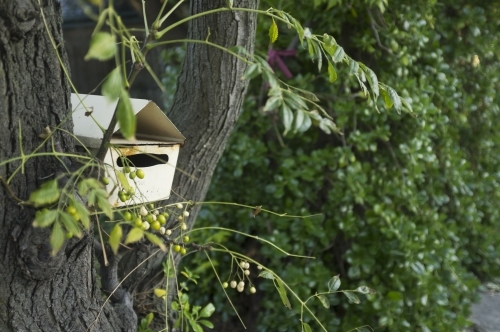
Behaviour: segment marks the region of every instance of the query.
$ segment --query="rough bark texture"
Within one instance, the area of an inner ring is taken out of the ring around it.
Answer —
[[[98,318],[103,301],[93,266],[93,236],[88,234],[81,240],[69,240],[57,256],[52,257],[49,242],[49,229],[35,229],[31,226],[35,210],[27,207],[21,207],[8,193],[7,189],[2,185],[0,194],[0,331],[136,331],[136,320],[130,304],[107,304]],[[55,127],[63,122],[62,128],[72,131],[72,122],[64,120],[70,113],[70,89],[50,41],[41,16],[42,9],[45,14],[49,30],[58,46],[62,45],[61,16],[59,3],[54,0],[44,0],[40,9],[37,1],[23,0],[0,0],[0,162],[32,152],[42,141],[39,136],[46,126]],[[24,173],[18,172],[9,184],[13,194],[22,199],[27,199],[33,190],[62,171],[61,165],[54,157],[31,159],[24,164]],[[14,162],[0,166],[0,177],[7,179],[16,172],[21,162]],[[73,151],[73,145],[71,138],[58,132],[54,137],[64,151]],[[58,51],[67,65],[67,60],[63,49],[59,47]],[[52,151],[48,143],[38,151]]]
[[[176,172],[176,176],[172,187],[176,194],[172,194],[170,202],[187,200],[202,201],[206,194],[215,168],[223,152],[228,138],[240,114],[248,82],[240,80],[246,68],[246,64],[221,50],[201,44],[189,44],[181,73],[178,79],[178,86],[173,106],[168,115],[173,122],[186,137],[186,145],[181,149],[177,166],[181,171]],[[204,16],[190,22],[188,39],[205,40],[210,30],[209,41],[227,47],[238,45],[253,53],[257,15],[234,11]],[[136,271],[133,277],[124,282],[129,289],[141,292],[154,286],[153,276],[158,276],[158,269],[166,255],[157,255]],[[191,15],[227,5],[224,0],[211,1],[191,1]],[[122,271],[129,271],[150,254],[149,250],[137,253],[136,252],[122,260]],[[258,8],[258,0],[233,1],[235,7]],[[196,207],[190,211],[188,226],[191,227],[200,208]]]

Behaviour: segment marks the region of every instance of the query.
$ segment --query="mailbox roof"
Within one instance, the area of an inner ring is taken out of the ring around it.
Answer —
[[[134,144],[184,144],[185,138],[175,126],[153,101],[138,99],[130,99],[134,114],[136,114],[137,124],[135,140],[124,140],[119,134],[119,123],[115,128],[115,134],[111,142],[117,143]],[[98,147],[101,143],[103,134],[101,130],[94,120],[95,119],[103,128],[107,128],[110,122],[117,105],[118,101],[110,102],[103,96],[79,94],[80,98],[76,94],[72,94],[71,98],[73,110],[74,134],[81,139],[83,143],[92,148]],[[92,111],[92,116],[85,116],[86,111]]]

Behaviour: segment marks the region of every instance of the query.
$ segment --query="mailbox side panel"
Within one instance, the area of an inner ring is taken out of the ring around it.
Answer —
[[[126,157],[131,164],[137,163],[137,168],[142,169],[145,173],[144,179],[140,179],[136,177],[132,181],[126,173],[129,184],[135,188],[135,196],[130,200],[122,203],[118,197],[119,188],[115,189],[109,198],[109,202],[116,207],[139,204],[166,199],[169,198],[179,152],[179,145],[166,146],[158,145],[120,145],[122,146],[110,148],[104,162],[113,167],[108,167],[108,175],[111,181],[107,188],[109,194],[119,182],[113,168],[117,171],[122,171],[125,165],[121,157]],[[153,163],[154,165],[141,166],[142,159],[147,159],[149,164]],[[164,155],[168,155],[168,163],[163,163],[157,159],[165,159]],[[134,166],[130,165],[131,171],[135,170]]]

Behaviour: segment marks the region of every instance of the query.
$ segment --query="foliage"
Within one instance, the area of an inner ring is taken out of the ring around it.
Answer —
[[[367,103],[356,79],[332,81],[331,75],[315,74],[317,63],[311,66],[308,47],[298,47],[298,57],[283,59],[294,76],[285,83],[315,92],[323,107],[343,133],[328,136],[315,129],[299,135],[290,131],[283,139],[276,128],[283,127],[276,120],[280,113],[254,111],[265,107],[267,100],[261,96],[268,86],[255,80],[246,101],[244,113],[235,130],[213,179],[209,197],[298,214],[324,213],[323,220],[278,220],[263,212],[254,219],[246,212],[229,207],[209,206],[201,212],[201,224],[229,227],[270,240],[285,250],[315,256],[316,260],[299,262],[285,258],[272,249],[242,237],[235,237],[229,248],[246,248],[253,258],[277,269],[281,278],[292,283],[296,292],[302,296],[320,288],[322,281],[339,272],[347,287],[354,288],[366,284],[378,291],[356,307],[334,298],[328,311],[317,311],[318,317],[330,331],[347,330],[366,324],[389,331],[416,331],[459,330],[468,325],[467,318],[478,280],[499,275],[498,200],[499,196],[498,155],[494,149],[499,142],[499,59],[498,55],[499,39],[495,18],[500,8],[498,1],[447,1],[421,0],[395,2],[367,1],[346,3],[339,1],[316,1],[314,10],[308,1],[280,2],[284,10],[297,15],[297,19],[334,36],[355,59],[371,64],[379,78],[397,89],[411,106],[416,117],[384,111],[380,104],[390,106],[391,100],[383,93],[376,112],[376,102]],[[276,304],[280,296],[267,291],[265,300],[259,303],[259,331],[289,330],[289,319]],[[293,43],[293,36],[278,23],[280,34],[274,49],[284,49]],[[217,307],[224,305],[219,293],[201,297],[200,301],[213,300]],[[349,67],[337,68],[338,76],[349,77]],[[261,282],[257,287],[264,292],[273,286]],[[222,255],[217,264],[223,266],[229,263]],[[261,22],[260,31],[267,31],[270,24]],[[258,41],[258,45],[268,45],[267,39]],[[205,268],[201,263],[197,273],[202,273]],[[218,232],[213,237],[228,236]],[[201,287],[211,285],[208,279]]]

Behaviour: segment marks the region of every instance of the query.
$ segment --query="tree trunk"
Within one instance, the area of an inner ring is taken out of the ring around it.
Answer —
[[[184,64],[178,80],[178,86],[172,108],[168,113],[169,117],[186,138],[186,144],[180,151],[176,175],[172,187],[174,191],[169,202],[191,200],[196,202],[203,201],[209,186],[215,168],[223,152],[228,138],[240,114],[248,82],[241,79],[247,65],[233,56],[216,48],[200,44],[188,44]],[[209,34],[209,41],[225,47],[238,45],[253,53],[257,16],[253,14],[234,11],[204,16],[190,22],[188,39],[205,40]],[[125,281],[126,287],[137,292],[144,292],[153,285],[153,276],[158,276],[158,270],[166,255],[157,255],[134,273],[135,277]],[[145,259],[151,252],[133,252],[122,260],[122,270],[124,275]],[[224,0],[211,1],[191,1],[191,15],[227,5]],[[258,0],[234,1],[234,7],[258,8]],[[193,208],[187,221],[189,228],[193,227],[200,206]],[[169,225],[176,221],[170,220]]]
[[[48,229],[36,229],[31,226],[36,210],[21,206],[9,193],[4,185],[0,190],[0,256],[2,260],[0,272],[0,331],[135,331],[137,322],[129,304],[106,305],[99,317],[103,302],[93,265],[93,233],[89,233],[81,240],[69,240],[55,257],[51,256]],[[53,130],[58,125],[71,132],[72,128],[69,85],[52,46],[41,15],[42,10],[65,66],[68,60],[62,47],[61,10],[59,3],[54,0],[45,0],[40,8],[37,2],[28,0],[0,0],[0,162],[32,152],[43,141],[39,136],[47,125]],[[0,175],[4,180],[16,173],[9,185],[13,195],[24,200],[41,184],[62,171],[62,165],[53,157],[28,159],[24,164],[23,173],[18,169],[20,162],[13,162],[0,166]],[[70,136],[57,131],[53,140],[65,151],[73,151],[73,142]],[[38,152],[51,151],[51,144],[47,143]]]
[[[21,173],[20,160],[3,164],[9,159],[33,152],[43,142],[39,136],[48,125],[52,130],[59,125],[70,133],[72,129],[69,85],[52,46],[41,15],[42,10],[65,67],[68,63],[64,50],[61,29],[61,8],[57,0],[43,0],[41,9],[37,2],[30,0],[0,0],[0,164],[0,176],[6,181],[12,176],[8,186],[2,185],[0,192],[0,256],[3,260],[0,272],[0,331],[136,331],[137,317],[132,308],[132,300],[127,293],[120,302],[103,304],[102,293],[98,286],[94,263],[92,230],[81,240],[68,240],[56,256],[52,258],[49,240],[49,229],[32,228],[35,209],[18,204],[17,198],[27,200],[31,192],[63,171],[63,164],[54,157],[32,158],[25,161]],[[193,43],[188,48],[173,107],[169,116],[187,138],[177,166],[184,172],[178,172],[173,187],[178,195],[194,201],[201,201],[205,196],[214,170],[241,110],[247,83],[241,80],[246,65],[220,50]],[[233,11],[206,16],[191,22],[189,38],[204,40],[210,31],[210,41],[226,47],[240,45],[252,53],[256,22],[256,15]],[[131,292],[140,290],[157,270],[166,256],[159,255],[145,264],[125,282]],[[195,13],[225,6],[225,1],[192,0],[190,12]],[[144,259],[147,252],[136,249],[122,261],[121,267],[128,272]],[[52,139],[63,152],[73,151],[73,141],[69,135],[56,131]],[[235,6],[257,8],[258,0],[235,1]],[[191,227],[199,208],[194,207],[188,222]],[[51,141],[37,151],[52,151]]]

